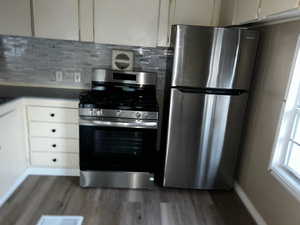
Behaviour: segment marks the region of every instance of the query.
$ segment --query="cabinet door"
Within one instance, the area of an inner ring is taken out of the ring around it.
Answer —
[[[214,17],[213,19],[213,17],[215,4],[215,0],[174,0],[176,1],[171,1],[171,10],[170,14],[171,18],[170,19],[172,24],[178,24],[197,25],[208,26],[213,24]]]
[[[94,22],[95,42],[99,43],[114,44],[138,46],[145,46],[152,47],[156,46],[158,25],[159,4],[159,0],[95,0],[94,13]]]
[[[258,14],[259,2],[261,0],[237,0],[236,3],[235,11],[235,15],[234,24],[239,24],[254,20],[258,18]]]
[[[94,41],[94,36],[93,38],[94,32],[93,9],[93,1],[95,0],[79,0],[79,22],[80,30],[80,41],[87,41],[91,42]]]
[[[222,1],[221,5],[219,21],[219,26],[226,26],[231,25],[235,22],[234,21],[236,10],[236,1],[238,0],[229,0],[225,1]]]
[[[22,116],[21,111],[16,110],[0,115],[0,197],[9,190],[9,189],[14,183],[18,177],[22,175],[25,170],[27,166],[26,159],[26,151],[24,137],[25,137],[24,133],[25,129],[23,125]]]
[[[158,37],[158,46],[169,46],[171,30],[171,26],[174,24],[199,25],[202,26],[211,26],[218,25],[219,15],[220,9],[220,5],[218,0],[161,0],[160,5],[160,9]]]
[[[56,39],[75,40],[79,40],[79,21],[78,0],[33,0],[33,6],[34,28],[34,33],[36,37],[51,38]]]
[[[160,7],[159,20],[158,35],[157,46],[161,46],[164,47],[169,46],[169,38],[170,34],[169,21],[170,1],[171,0],[160,0]]]
[[[31,30],[30,0],[1,0],[0,3],[0,34],[15,35],[27,36],[31,36],[32,33]]]
[[[263,17],[271,15],[277,13],[292,9],[300,7],[299,6],[299,0],[261,0],[261,6],[260,17]]]

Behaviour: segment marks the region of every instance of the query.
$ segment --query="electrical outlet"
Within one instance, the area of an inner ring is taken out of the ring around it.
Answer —
[[[56,81],[63,81],[63,72],[61,71],[56,71],[55,75],[56,73]]]
[[[74,81],[79,83],[80,81],[81,83],[81,72],[74,72]]]

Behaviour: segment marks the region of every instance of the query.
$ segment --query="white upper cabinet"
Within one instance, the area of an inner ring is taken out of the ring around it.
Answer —
[[[261,0],[261,6],[260,17],[265,17],[274,14],[286,11],[287,10],[294,9],[299,7],[299,0]]]
[[[172,24],[180,24],[197,25],[208,26],[213,25],[213,21],[214,11],[216,0],[172,0],[171,3],[170,20]]]
[[[160,46],[168,46],[169,34],[169,20],[170,0],[160,0],[160,4],[159,19],[158,36],[157,45]]]
[[[74,40],[79,40],[79,12],[78,8],[79,4],[78,0],[32,0],[33,5],[34,33],[35,37],[51,38],[55,39]]]
[[[30,0],[1,0],[0,3],[0,34],[15,35],[26,36],[30,36],[32,35],[31,26],[31,19]]]
[[[94,28],[95,42],[99,43],[127,45],[138,46],[155,47],[157,42],[158,25],[159,15],[159,0],[95,0],[94,7]]]
[[[168,46],[171,28],[172,24],[200,25],[201,26],[214,26],[219,24],[220,2],[221,4],[221,0],[161,0],[160,11],[159,27],[158,38],[158,46]]]
[[[94,39],[94,30],[93,6],[93,1],[95,0],[79,0],[79,15],[80,39],[82,41],[87,41],[92,42]]]
[[[226,0],[221,2],[220,10],[219,25],[219,26],[223,26],[232,25],[234,20],[236,9],[235,10],[236,4],[236,0]]]
[[[300,9],[300,0],[228,0],[226,1],[222,1],[220,16],[220,25],[236,25],[257,22],[263,22],[291,18],[299,15]],[[232,12],[234,7],[234,14]]]
[[[241,24],[247,22],[252,21],[258,18],[258,14],[259,2],[261,0],[237,0],[236,2],[235,9],[235,13],[234,24]]]

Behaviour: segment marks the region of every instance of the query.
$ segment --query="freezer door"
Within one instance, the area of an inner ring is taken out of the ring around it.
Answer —
[[[163,185],[167,187],[204,189],[228,189],[232,187],[235,164],[237,156],[247,97],[246,93],[239,95],[219,95],[198,93],[184,92],[178,89],[171,89],[170,111],[167,138],[166,160],[165,163]]]
[[[207,81],[207,76],[209,73],[209,69],[210,59],[212,52],[212,47],[214,35],[214,29],[209,27],[204,27],[181,25],[177,25],[172,27],[171,38],[171,45],[174,49],[173,67],[172,78],[172,86],[203,87]]]
[[[179,87],[212,88],[237,89],[248,89],[251,79],[254,60],[256,54],[256,50],[258,39],[258,32],[237,28],[216,28],[182,25],[175,25],[172,29],[171,45],[174,49],[174,56],[172,74],[172,87]]]

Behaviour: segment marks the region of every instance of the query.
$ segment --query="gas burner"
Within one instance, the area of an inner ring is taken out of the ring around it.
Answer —
[[[158,112],[158,105],[156,99],[156,91],[155,82],[147,84],[134,83],[133,80],[139,80],[137,75],[135,72],[135,78],[128,81],[127,80],[119,81],[115,81],[109,80],[106,82],[99,82],[99,77],[94,77],[92,90],[82,93],[80,97],[80,103],[79,107],[82,109],[101,110],[105,109],[114,110],[122,110],[150,112]],[[128,74],[126,74],[125,78],[128,78]],[[111,76],[114,77],[113,73]],[[149,76],[154,74],[147,75]],[[120,78],[120,75],[117,77]]]
[[[148,89],[143,92],[140,90],[135,89],[129,93],[118,87],[113,87],[111,86],[103,91],[95,91],[95,90],[83,93],[80,97],[80,108],[95,108],[112,109],[129,110],[152,111],[157,111],[158,106],[156,100],[155,87],[151,87],[154,88],[150,90]]]

